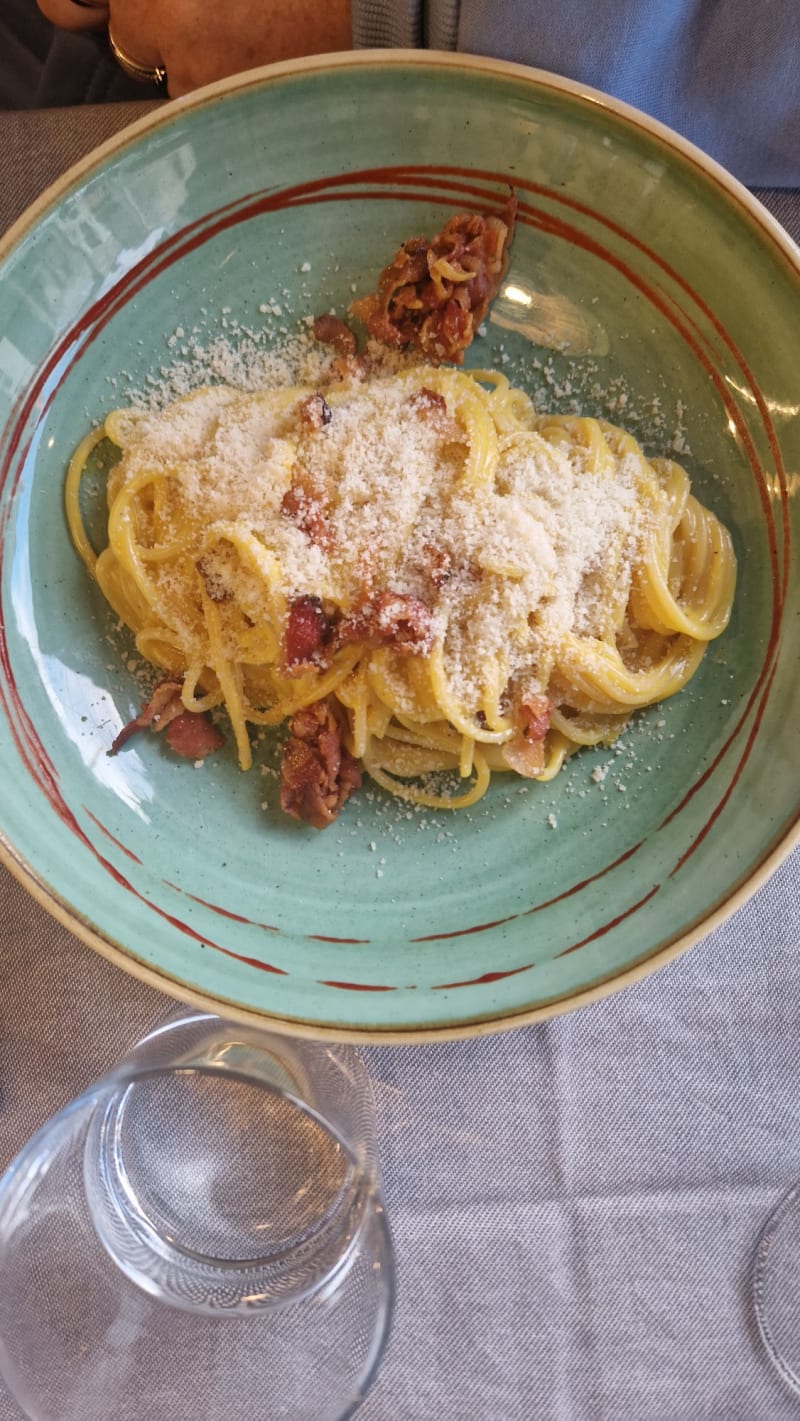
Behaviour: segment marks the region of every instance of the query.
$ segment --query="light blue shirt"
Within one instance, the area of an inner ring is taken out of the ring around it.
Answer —
[[[481,54],[524,63],[568,77],[628,102],[687,137],[750,186],[800,186],[800,0],[427,0],[353,0],[354,43],[359,47],[423,47]]]

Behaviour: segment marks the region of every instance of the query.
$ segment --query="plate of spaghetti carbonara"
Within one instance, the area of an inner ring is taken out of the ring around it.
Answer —
[[[795,249],[763,208],[681,139],[611,100],[500,62],[421,53],[378,59],[366,53],[271,67],[163,107],[71,171],[0,247],[0,546],[3,558],[0,633],[0,855],[38,899],[91,945],[171,995],[294,1032],[400,1041],[497,1029],[589,1002],[677,954],[734,910],[796,839],[798,732],[791,710],[798,658],[797,375],[800,364],[800,267]],[[468,147],[454,140],[452,112],[471,112]]]
[[[78,448],[67,479],[67,513],[77,549],[144,659],[165,674],[143,720],[166,733],[177,750],[194,758],[218,746],[219,736],[196,718],[223,707],[241,770],[252,768],[251,727],[290,727],[282,755],[281,804],[286,812],[319,828],[327,827],[365,774],[385,791],[432,810],[464,809],[483,797],[495,772],[547,783],[580,746],[613,744],[635,711],[681,691],[731,617],[736,562],[728,530],[692,495],[686,471],[671,459],[647,459],[633,437],[603,420],[536,413],[530,399],[498,372],[415,365],[395,377],[342,378],[330,386],[241,393],[222,385],[193,392],[155,414],[117,409]],[[109,541],[97,556],[80,512],[80,480],[93,446],[105,439],[121,452],[108,479]],[[453,793],[434,781],[448,771],[461,782]]]

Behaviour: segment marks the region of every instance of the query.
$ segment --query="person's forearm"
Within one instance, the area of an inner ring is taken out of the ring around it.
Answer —
[[[112,0],[107,11],[88,9],[72,0],[36,0],[44,14],[56,24],[69,29],[99,28],[107,22],[120,49],[139,64],[166,67],[169,91],[173,97],[220,78],[275,61],[347,49],[352,45],[350,0],[290,0],[225,0],[225,5],[209,6],[206,0]]]

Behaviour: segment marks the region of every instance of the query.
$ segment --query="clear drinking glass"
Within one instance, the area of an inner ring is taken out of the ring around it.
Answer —
[[[0,1181],[0,1372],[31,1421],[238,1421],[341,1421],[354,1413],[372,1381],[387,1338],[394,1296],[393,1257],[378,1175],[371,1087],[362,1060],[352,1048],[290,1038],[188,1011],[145,1038],[122,1064],[49,1121],[26,1146]]]

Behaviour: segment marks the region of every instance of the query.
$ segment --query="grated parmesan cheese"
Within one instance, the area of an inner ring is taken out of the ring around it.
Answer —
[[[182,509],[195,524],[237,526],[255,537],[276,561],[270,573],[271,592],[237,560],[219,553],[209,573],[232,594],[253,621],[270,620],[265,598],[276,593],[289,600],[308,593],[332,600],[346,610],[358,605],[366,585],[431,602],[431,548],[450,571],[432,602],[433,628],[444,640],[444,668],[454,695],[472,714],[479,713],[487,666],[495,662],[525,676],[529,692],[545,691],[558,644],[568,632],[597,636],[611,584],[626,602],[632,557],[641,531],[634,457],[615,458],[599,470],[588,466],[573,445],[564,448],[536,436],[502,446],[496,477],[484,487],[467,487],[462,476],[467,433],[453,408],[442,425],[421,416],[409,394],[414,387],[391,369],[362,383],[325,387],[333,412],[330,422],[314,432],[301,425],[297,399],[281,405],[260,391],[213,384],[161,409],[133,412],[133,442],[126,451],[127,478],[155,465],[166,472]],[[297,460],[312,469],[315,484],[329,491],[325,514],[333,536],[327,550],[280,510]],[[402,709],[406,686],[399,676],[394,692]],[[297,349],[285,357],[297,378]],[[319,362],[310,388],[323,384]],[[158,573],[168,594],[170,573]]]

